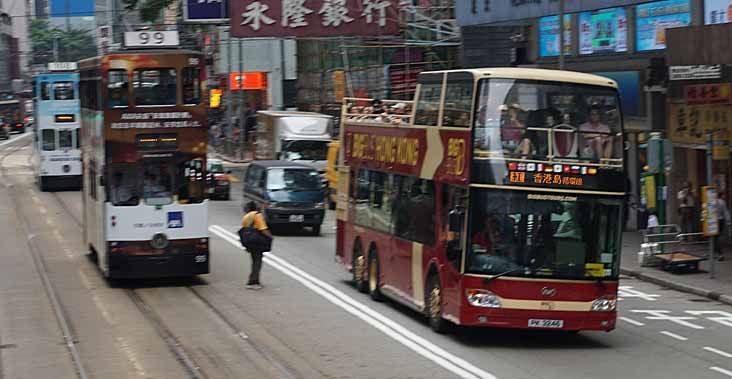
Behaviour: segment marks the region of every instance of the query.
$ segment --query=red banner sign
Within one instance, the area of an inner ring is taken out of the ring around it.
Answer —
[[[230,74],[231,90],[262,90],[267,88],[266,79],[266,73],[262,72],[234,72]]]
[[[730,86],[729,84],[703,84],[699,85],[689,85],[685,87],[685,95],[686,103],[691,105],[698,104],[725,104],[730,102],[731,95]]]
[[[257,1],[247,0],[238,0],[230,2],[230,14],[231,36],[236,37],[313,37],[355,35],[377,36],[382,35],[395,35],[399,33],[398,0],[261,0]]]

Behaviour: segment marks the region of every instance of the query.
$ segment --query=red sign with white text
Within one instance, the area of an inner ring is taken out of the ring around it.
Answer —
[[[230,13],[231,36],[236,37],[313,37],[355,35],[379,36],[384,35],[397,35],[399,31],[399,17],[398,0],[261,0],[257,1],[247,0],[230,1]]]

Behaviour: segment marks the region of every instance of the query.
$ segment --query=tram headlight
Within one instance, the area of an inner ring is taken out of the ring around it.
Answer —
[[[466,289],[466,295],[468,302],[472,305],[477,307],[494,308],[498,308],[503,307],[499,297],[490,291],[482,289]]]
[[[605,295],[593,301],[591,307],[591,311],[603,312],[607,312],[614,311],[616,308],[617,300],[616,296],[612,295]]]

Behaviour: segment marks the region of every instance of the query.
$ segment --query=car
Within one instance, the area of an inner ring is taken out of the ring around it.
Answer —
[[[249,164],[245,176],[243,190],[244,202],[254,201],[262,212],[269,227],[274,228],[285,226],[310,227],[314,236],[320,235],[321,227],[324,219],[326,205],[325,190],[318,171],[314,166],[296,162],[277,160],[267,160],[263,161],[254,161]]]
[[[14,133],[24,133],[26,128],[24,123],[22,122],[14,122],[10,123],[10,131]]]
[[[224,168],[223,161],[216,159],[207,159],[207,180],[209,197],[218,199],[229,200],[230,198],[230,179],[229,177],[230,171],[225,171]]]
[[[3,121],[5,120],[0,119],[0,138],[6,140],[10,138],[10,129],[8,124]]]

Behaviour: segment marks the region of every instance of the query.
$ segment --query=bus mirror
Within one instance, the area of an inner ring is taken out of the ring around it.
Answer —
[[[451,210],[448,217],[449,229],[450,232],[458,233],[462,232],[462,228],[464,217],[464,212],[460,207],[455,209]]]

